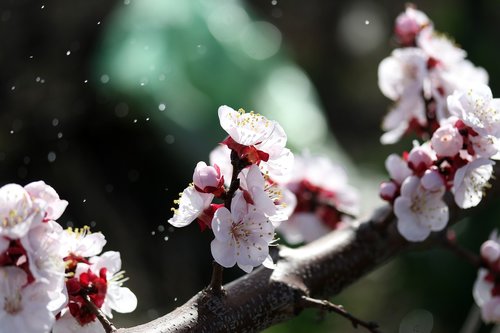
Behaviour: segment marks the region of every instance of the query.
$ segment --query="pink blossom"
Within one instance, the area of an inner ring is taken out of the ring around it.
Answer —
[[[390,154],[387,158],[385,162],[385,166],[388,172],[390,177],[396,184],[401,185],[406,178],[412,175],[412,171],[408,166],[408,162],[402,159],[399,155],[395,154]]]
[[[42,220],[42,215],[39,207],[33,203],[27,191],[19,185],[15,184],[7,184],[0,188],[0,236],[7,237],[13,239],[17,239],[25,235],[29,230],[32,224],[40,223]]]
[[[427,169],[431,167],[436,159],[436,154],[431,148],[429,144],[426,143],[422,145],[418,145],[413,148],[408,155],[408,166],[413,170],[416,175],[422,175]]]
[[[498,137],[500,134],[500,99],[493,99],[490,88],[486,85],[478,83],[470,86],[467,90],[456,91],[453,95],[449,96],[447,102],[451,114],[456,116],[480,135],[484,136],[491,135]]]
[[[225,206],[216,211],[212,222],[212,227],[215,237],[211,244],[211,251],[215,261],[224,267],[231,267],[237,264],[240,268],[246,272],[250,272],[253,268],[262,264],[268,265],[273,263],[269,256],[269,243],[274,239],[274,228],[272,224],[266,216],[260,212],[252,205],[248,205],[243,197],[242,192],[237,192],[232,201],[230,212]]]
[[[433,25],[432,23],[425,13],[422,12],[411,6],[407,6],[406,10],[402,13],[396,18],[395,29],[395,34],[401,44],[407,46],[413,45],[415,43],[415,39],[418,34],[424,27]]]
[[[35,283],[27,284],[28,279],[27,275],[21,268],[12,266],[0,267],[0,326],[3,332],[42,333],[49,333],[55,320],[54,314],[47,306],[50,300],[47,291],[48,285],[43,283]]]
[[[31,197],[34,203],[36,203],[44,210],[45,214],[44,218],[50,220],[56,220],[62,215],[68,204],[67,200],[61,200],[59,196],[55,190],[50,186],[46,184],[42,181],[37,181],[29,184],[24,187]]]
[[[393,201],[396,197],[399,192],[399,186],[392,181],[385,181],[387,182],[382,182],[380,185],[379,193],[382,199],[388,201]]]
[[[465,209],[477,206],[483,197],[485,188],[490,187],[488,182],[492,175],[494,162],[484,158],[479,158],[458,169],[455,174],[453,182],[452,192],[454,195],[455,201],[459,207]]]
[[[173,217],[168,220],[168,222],[175,227],[183,227],[188,225],[192,222],[203,213],[203,211],[209,207],[214,197],[214,195],[210,193],[203,193],[196,190],[193,185],[189,185],[180,195],[180,199],[173,201],[178,204],[178,209],[172,209],[174,213]]]
[[[221,171],[217,164],[214,164],[214,166],[207,166],[205,162],[198,162],[193,175],[193,182],[195,187],[197,191],[205,193],[212,193],[216,195],[224,192],[224,176],[222,176]]]
[[[410,241],[421,241],[427,238],[432,231],[438,231],[443,229],[446,225],[448,221],[448,208],[443,199],[443,195],[445,191],[444,187],[434,191],[429,191],[420,185],[420,179],[415,176],[411,176],[404,181],[401,188],[401,196],[397,198],[394,203],[394,212],[398,219],[397,224],[398,230],[404,238]]]
[[[221,106],[218,111],[219,118],[221,126],[230,136],[224,142],[228,147],[237,152],[240,159],[244,159],[249,163],[259,165],[263,172],[275,180],[282,180],[287,178],[291,170],[293,163],[293,155],[289,149],[285,148],[287,137],[282,127],[276,121],[271,121],[259,114],[253,112],[245,113],[241,108],[238,112],[227,106]]]
[[[432,147],[438,156],[447,157],[445,156],[451,157],[455,156],[463,146],[463,138],[456,127],[450,124],[445,124],[447,125],[443,125],[435,131],[432,137],[431,142]]]
[[[289,243],[309,242],[345,224],[349,219],[348,215],[356,215],[358,211],[358,192],[349,184],[346,171],[340,166],[333,163],[328,157],[319,155],[312,155],[308,152],[304,152],[296,157],[294,168],[290,180],[284,184],[296,197],[295,209],[287,221],[282,222],[279,227],[279,231]]]

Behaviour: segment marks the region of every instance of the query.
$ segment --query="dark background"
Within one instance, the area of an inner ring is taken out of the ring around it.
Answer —
[[[248,95],[260,85],[260,79],[277,64],[294,63],[307,74],[318,97],[316,104],[324,113],[328,127],[352,162],[373,181],[384,178],[383,160],[390,153],[408,149],[408,142],[389,147],[379,145],[380,121],[391,103],[377,90],[377,65],[396,45],[391,41],[392,21],[404,8],[404,1],[329,1],[325,0],[251,1],[242,3],[253,19],[271,22],[280,30],[282,39],[280,53],[269,61],[253,62],[247,70],[223,72],[227,65],[217,40],[204,40],[201,45],[222,55],[213,66],[195,62],[184,68],[195,86],[210,97],[197,105],[201,119],[191,128],[179,126],[172,117],[164,117],[158,107],[158,90],[138,85],[135,91],[125,89],[112,79],[107,83],[102,69],[117,62],[113,57],[122,37],[128,33],[122,25],[141,31],[141,27],[122,18],[141,0],[110,1],[96,0],[50,1],[0,0],[0,184],[14,182],[22,184],[41,179],[54,187],[71,204],[59,221],[64,225],[80,227],[87,224],[107,235],[107,250],[120,250],[130,281],[126,284],[138,295],[139,305],[134,315],[118,316],[117,326],[135,324],[152,319],[182,303],[208,283],[211,268],[210,232],[200,233],[196,225],[173,231],[166,222],[171,215],[172,202],[189,182],[196,162],[207,159],[208,153],[225,135],[218,127],[215,110],[221,103],[251,109],[255,107]],[[434,332],[459,332],[472,304],[471,288],[476,272],[444,251],[434,250],[404,256],[364,279],[335,299],[364,318],[379,321],[387,332],[407,332],[404,326],[409,320],[420,324],[421,333],[432,317]],[[497,95],[500,88],[499,38],[500,3],[493,1],[448,1],[416,2],[435,23],[436,29],[449,33],[468,53],[469,59],[489,72],[493,94]],[[467,246],[475,250],[500,218],[500,212],[495,207],[460,224],[457,231]],[[268,332],[351,331],[350,324],[332,316],[318,323],[312,311],[289,324],[282,325]],[[176,27],[160,22],[156,25],[168,45],[176,45],[168,50],[170,64],[173,68],[183,61],[184,50],[178,46],[189,40],[191,31],[206,31],[203,25]],[[209,10],[217,1],[200,1],[198,8]],[[227,281],[241,274],[236,268],[224,274]],[[481,332],[488,332],[491,326],[483,326]],[[121,67],[124,73],[133,68]]]

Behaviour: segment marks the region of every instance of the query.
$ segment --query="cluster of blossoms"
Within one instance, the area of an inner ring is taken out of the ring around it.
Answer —
[[[402,47],[394,50],[391,55],[380,63],[378,71],[378,80],[380,89],[384,95],[395,102],[394,106],[385,118],[382,125],[385,134],[381,138],[382,143],[394,143],[403,135],[409,132],[413,132],[428,140],[428,133],[432,132],[438,128],[442,121],[450,116],[449,109],[447,105],[447,97],[457,90],[464,91],[472,84],[487,84],[488,76],[485,70],[474,66],[466,57],[466,52],[458,47],[444,35],[434,30],[432,23],[424,13],[410,6],[396,18],[395,31],[396,39]]]
[[[481,309],[481,313],[482,317],[485,322],[491,322],[500,323],[500,239],[498,236],[496,231],[494,231],[489,240],[482,244],[480,252],[481,252],[481,258],[484,268],[480,268],[473,290],[473,295],[476,302]]]
[[[210,165],[200,161],[194,170],[193,181],[180,195],[180,199],[175,201],[178,207],[168,222],[175,227],[184,227],[196,220],[201,230],[212,229],[215,237],[211,244],[211,251],[215,261],[224,267],[231,267],[236,264],[247,273],[260,264],[272,269],[273,263],[269,253],[269,245],[275,241],[275,230],[279,231],[289,243],[294,244],[311,241],[344,224],[358,209],[356,191],[348,185],[346,173],[341,167],[334,165],[325,157],[310,156],[307,152],[294,158],[289,149],[285,148],[287,136],[279,124],[253,112],[236,111],[227,106],[221,106],[218,111],[221,126],[229,135],[210,154]]]
[[[296,156],[291,178],[283,184],[296,196],[297,203],[292,214],[286,222],[281,224],[278,230],[287,242],[291,244],[296,244],[304,242],[310,242],[326,234],[347,224],[353,215],[357,215],[359,211],[358,202],[358,192],[348,184],[347,174],[342,167],[334,164],[325,156],[314,156],[306,152]]]
[[[174,215],[168,222],[176,227],[183,227],[197,219],[201,229],[211,228],[215,237],[211,244],[211,251],[215,261],[224,267],[231,267],[237,264],[242,270],[249,272],[261,264],[272,269],[273,263],[269,253],[269,246],[274,240],[275,228],[290,215],[295,205],[295,197],[284,187],[277,185],[276,181],[286,179],[293,165],[293,154],[285,147],[287,138],[285,132],[279,124],[253,112],[246,113],[242,110],[236,111],[227,106],[221,106],[218,111],[221,127],[228,133],[228,137],[210,154],[210,166],[203,162],[198,162],[193,175],[193,182],[181,194],[180,199],[176,201],[179,209],[174,209]]]
[[[135,295],[127,288],[121,287],[123,274],[120,270],[121,262],[119,253],[110,251],[99,255],[106,241],[101,233],[92,233],[86,228],[79,230],[64,229],[55,221],[63,214],[68,202],[60,199],[55,190],[41,181],[28,184],[24,187],[11,183],[0,188],[0,325],[5,332],[46,333],[51,331],[55,333],[77,332],[96,333],[104,332],[104,328],[98,321],[88,302],[91,302],[104,313],[111,317],[111,309],[121,312],[132,312],[138,303]]]
[[[422,144],[415,143],[411,151],[400,156],[393,154],[388,157],[386,164],[391,180],[381,184],[380,194],[383,199],[393,203],[399,232],[409,241],[421,241],[427,238],[431,231],[439,231],[446,227],[448,220],[448,207],[442,198],[448,190],[453,194],[456,204],[464,209],[479,205],[493,171],[493,159],[498,159],[500,131],[500,101],[493,98],[490,88],[481,82],[487,80],[484,71],[473,67],[464,57],[465,52],[457,48],[446,38],[434,33],[432,26],[425,14],[409,7],[396,21],[396,35],[403,45],[408,46],[398,52],[416,52],[426,57],[426,66],[416,66],[412,57],[398,59],[395,54],[381,63],[379,70],[380,89],[388,96],[396,97],[398,103],[386,119],[396,119],[404,128],[398,135],[416,128],[421,136],[430,139]],[[391,136],[398,131],[391,130],[382,137],[383,142],[389,135],[397,140],[398,136]],[[399,67],[391,66],[398,62]]]

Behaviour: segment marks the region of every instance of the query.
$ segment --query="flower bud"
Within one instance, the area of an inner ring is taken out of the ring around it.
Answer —
[[[463,144],[463,138],[458,129],[452,125],[448,124],[439,128],[432,136],[431,144],[437,155],[445,157],[452,157],[456,155],[462,148]]]
[[[399,188],[394,182],[390,181],[386,182],[384,182],[380,184],[379,194],[382,199],[391,202],[395,199],[399,192]]]
[[[193,176],[193,180],[196,190],[200,192],[207,193],[211,193],[220,192],[223,186],[224,182],[223,175],[222,177],[220,169],[217,165],[211,166],[207,166],[205,162],[199,162],[196,167]]]
[[[487,240],[487,241],[483,243],[480,250],[481,256],[485,259],[490,263],[494,263],[496,261],[500,258],[500,244],[492,240]]]

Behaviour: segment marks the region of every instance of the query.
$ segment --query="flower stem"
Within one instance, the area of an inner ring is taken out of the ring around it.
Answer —
[[[467,249],[463,247],[457,242],[456,237],[454,231],[448,229],[444,234],[442,239],[442,243],[445,248],[449,250],[458,257],[464,260],[470,264],[477,269],[482,267],[483,265],[481,258]]]
[[[214,261],[213,264],[212,275],[210,283],[207,289],[209,291],[214,294],[222,294],[223,290],[222,284],[223,280],[223,268],[221,265]]]
[[[233,197],[235,193],[238,189],[240,184],[238,176],[239,174],[247,165],[245,161],[240,159],[236,151],[232,150],[231,153],[231,163],[233,167],[231,182],[229,188],[225,194],[224,199],[224,207],[230,210],[231,205]],[[223,281],[223,267],[214,260],[213,265],[211,280],[207,290],[214,294],[221,294],[223,291],[222,285]]]
[[[84,300],[87,306],[90,308],[91,312],[95,314],[97,318],[100,322],[105,330],[106,333],[113,333],[117,331],[117,329],[113,324],[95,304],[91,300],[89,295],[85,295]]]

